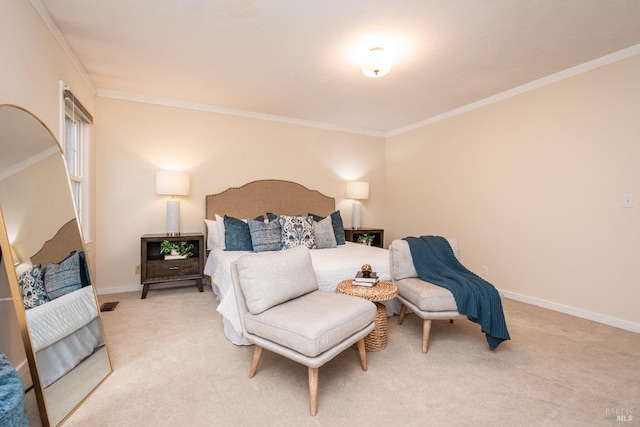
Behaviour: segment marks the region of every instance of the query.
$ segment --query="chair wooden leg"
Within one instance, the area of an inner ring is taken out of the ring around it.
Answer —
[[[402,304],[401,307],[398,319],[398,325],[402,325],[404,319],[405,313],[406,315],[407,306],[404,304]]]
[[[319,368],[314,368],[308,367],[309,385],[310,412],[311,417],[317,415],[317,404],[318,382]]]
[[[253,378],[255,375],[260,360],[263,352],[263,348],[261,346],[255,345],[255,348],[251,366],[249,376],[249,378]]]
[[[431,325],[431,320],[424,320],[423,327],[423,336],[422,351],[423,353],[427,353],[428,349],[428,345],[430,333]]]
[[[367,364],[366,355],[365,344],[364,339],[362,339],[357,342],[357,346],[360,358],[360,361],[362,368],[363,371],[367,371]]]

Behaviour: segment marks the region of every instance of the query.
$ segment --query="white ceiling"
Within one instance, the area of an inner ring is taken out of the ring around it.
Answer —
[[[43,6],[101,95],[176,102],[243,114],[263,114],[353,131],[383,135],[594,59],[640,44],[640,0],[369,0],[31,0],[37,8]],[[379,44],[395,53],[397,60],[388,76],[376,79],[364,77],[354,57],[354,48],[364,51]]]

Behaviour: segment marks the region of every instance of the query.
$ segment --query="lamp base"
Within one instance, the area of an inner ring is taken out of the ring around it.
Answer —
[[[175,199],[167,199],[167,234],[170,236],[176,236],[180,234],[180,204],[179,200]]]
[[[353,203],[352,220],[352,228],[355,229],[359,229],[361,226],[361,203],[358,201],[354,201]]]

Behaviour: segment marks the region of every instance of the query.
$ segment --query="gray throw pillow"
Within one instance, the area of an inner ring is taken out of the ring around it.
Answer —
[[[336,240],[332,224],[332,220],[331,215],[319,221],[314,221],[313,228],[314,236],[316,244],[317,249],[332,248],[338,247],[337,246]]]
[[[336,240],[337,245],[344,245],[346,241],[344,227],[340,212],[339,210],[330,214],[332,220],[332,224]],[[313,217],[314,221],[321,221],[324,217],[314,214],[308,213]]]
[[[282,246],[281,239],[281,227],[279,221],[273,220],[268,223],[251,219],[248,220],[248,225],[250,232],[252,245],[255,252],[274,251],[280,250]]]

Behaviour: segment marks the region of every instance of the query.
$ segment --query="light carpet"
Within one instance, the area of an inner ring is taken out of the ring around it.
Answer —
[[[634,333],[511,300],[504,301],[506,319],[512,339],[491,352],[478,325],[467,320],[433,321],[428,355],[421,352],[422,320],[411,314],[400,327],[396,317],[389,318],[388,347],[380,352],[367,353],[369,370],[361,371],[356,350],[349,349],[320,369],[317,417],[309,416],[307,368],[265,350],[255,378],[247,378],[254,347],[235,346],[225,339],[215,297],[208,286],[202,294],[193,287],[152,290],[144,301],[138,293],[101,296],[101,302],[120,301],[115,311],[101,313],[115,371],[69,418],[63,426],[461,426],[616,426],[619,413],[631,418],[622,425],[640,425],[640,334]]]

